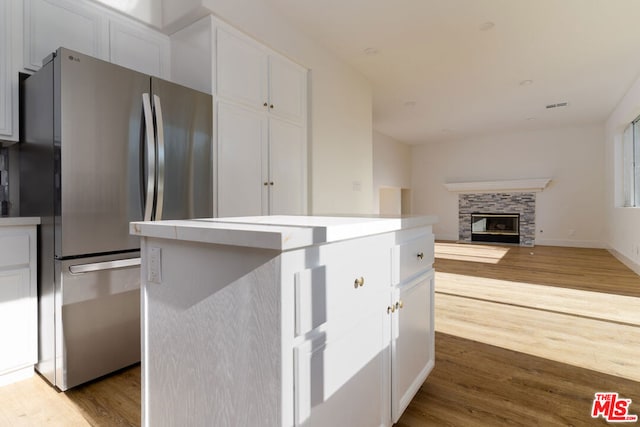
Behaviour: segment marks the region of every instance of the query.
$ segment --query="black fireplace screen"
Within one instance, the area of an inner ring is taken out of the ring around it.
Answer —
[[[519,243],[519,214],[485,214],[480,213],[471,215],[472,229],[472,241],[500,242],[511,243]]]

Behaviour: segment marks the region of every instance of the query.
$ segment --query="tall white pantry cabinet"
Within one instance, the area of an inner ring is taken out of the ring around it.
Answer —
[[[235,29],[208,16],[171,36],[172,41],[173,77],[178,82],[213,94],[215,100],[216,146],[216,214],[220,217],[284,214],[307,214],[307,70]],[[180,66],[184,64],[196,64],[191,67]]]

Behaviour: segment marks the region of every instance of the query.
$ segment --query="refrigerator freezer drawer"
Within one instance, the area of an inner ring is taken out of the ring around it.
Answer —
[[[56,340],[56,373],[55,384],[61,391],[112,372],[140,361],[140,269],[136,258],[121,260],[90,260],[97,262],[60,261],[61,283],[61,305],[57,310],[62,327],[58,328]]]

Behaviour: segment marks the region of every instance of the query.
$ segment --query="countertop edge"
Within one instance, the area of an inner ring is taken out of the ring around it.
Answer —
[[[0,227],[19,226],[26,226],[37,225],[41,224],[41,217],[0,217]]]
[[[284,251],[320,244],[328,243],[413,228],[430,226],[437,222],[437,217],[432,215],[423,216],[387,217],[374,216],[324,217],[320,216],[294,217],[291,225],[286,225],[286,216],[272,217],[274,223],[270,223],[270,217],[248,217],[245,221],[241,218],[220,218],[185,220],[175,220],[151,222],[130,222],[130,233],[136,236],[227,245]],[[335,218],[335,224],[326,224]],[[319,225],[313,224],[315,220]]]

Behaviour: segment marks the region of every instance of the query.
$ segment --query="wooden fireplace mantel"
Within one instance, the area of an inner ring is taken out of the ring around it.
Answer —
[[[512,180],[484,181],[444,183],[445,188],[450,192],[465,193],[489,193],[512,192],[540,192],[544,190],[551,181],[551,178],[538,178],[534,179]]]

